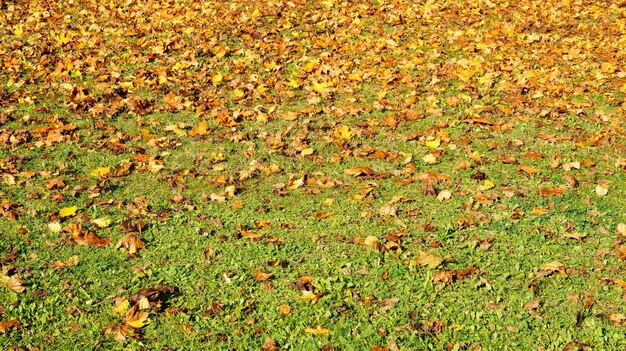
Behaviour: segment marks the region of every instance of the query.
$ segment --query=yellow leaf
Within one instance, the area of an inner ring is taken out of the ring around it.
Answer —
[[[307,328],[305,329],[305,333],[315,335],[325,335],[329,333],[329,330],[325,328],[319,326],[315,328]]]
[[[487,179],[486,178],[483,182],[483,184],[478,188],[482,191],[483,191],[494,188],[495,186],[495,184],[491,181]]]
[[[110,219],[106,218],[96,218],[98,219],[93,219],[91,222],[95,225],[100,228],[103,228],[108,227],[111,221]]]
[[[381,91],[377,93],[378,100],[380,100],[384,99],[387,95],[389,91]]]
[[[91,172],[91,175],[95,177],[99,177],[101,175],[105,175],[110,173],[110,168],[106,167],[100,167],[98,168],[97,168]]]
[[[223,76],[219,73],[217,73],[211,77],[211,82],[212,80],[213,84],[217,84],[223,81]]]
[[[16,26],[13,31],[13,34],[18,37],[23,35],[23,28],[20,24],[20,26]]]
[[[428,147],[433,149],[437,149],[440,145],[441,141],[439,137],[436,138],[432,140],[426,140],[424,143],[424,145]]]
[[[299,81],[294,80],[290,80],[288,84],[287,82],[287,86],[293,88],[297,88],[301,85],[297,82]]]
[[[340,139],[351,139],[355,134],[353,130],[350,127],[343,125],[335,129],[335,136]]]
[[[306,302],[310,302],[315,303],[319,298],[319,296],[314,294],[312,291],[307,290],[303,290],[302,292],[302,296],[299,296],[298,298]]]
[[[235,89],[233,92],[233,97],[237,98],[241,98],[244,97],[245,94],[244,91],[243,91],[239,89]]]
[[[75,215],[78,208],[77,206],[71,206],[73,207],[68,207],[64,208],[59,211],[59,217],[70,217]]]
[[[144,326],[149,323],[148,319],[149,313],[147,312],[137,312],[135,315],[125,321],[127,325],[128,325],[136,329],[140,328]]]
[[[113,315],[122,315],[126,313],[129,309],[130,308],[130,304],[128,300],[124,298],[118,297],[115,300],[115,305],[112,310],[113,311]]]

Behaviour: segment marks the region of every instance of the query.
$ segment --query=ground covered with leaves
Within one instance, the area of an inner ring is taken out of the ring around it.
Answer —
[[[622,1],[405,1],[117,1],[0,1],[0,348],[19,350],[171,350],[175,349],[350,350],[623,349],[626,345],[626,217],[626,150],[624,132],[626,80],[626,3]]]

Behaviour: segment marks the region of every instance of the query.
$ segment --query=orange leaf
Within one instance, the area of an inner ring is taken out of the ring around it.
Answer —
[[[531,176],[535,174],[540,173],[540,171],[532,167],[524,165],[520,165],[517,169],[526,173]]]
[[[356,176],[362,176],[367,175],[367,176],[375,174],[374,173],[374,172],[371,168],[367,167],[354,167],[356,168],[345,169],[344,172],[345,173],[349,175]]]
[[[6,320],[0,321],[0,334],[3,334],[9,331],[10,329],[15,328],[21,328],[22,326],[21,322],[19,320],[15,319],[13,320]]]

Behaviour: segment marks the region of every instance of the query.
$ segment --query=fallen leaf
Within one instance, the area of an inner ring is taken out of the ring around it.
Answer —
[[[131,257],[137,257],[139,250],[144,249],[145,245],[138,235],[134,233],[130,233],[123,236],[117,243],[114,248],[116,250],[122,247],[126,250]]]
[[[98,219],[94,219],[90,222],[100,228],[104,228],[108,227],[111,222],[111,220],[106,218],[96,218]]]
[[[319,298],[320,297],[312,292],[313,291],[307,290],[303,290],[301,296],[299,296],[297,297],[305,302],[316,303]]]
[[[616,227],[615,232],[617,233],[615,234],[622,235],[620,236],[626,237],[626,224],[624,223],[619,223]]]
[[[272,278],[273,278],[274,275],[273,274],[264,272],[262,269],[258,269],[260,270],[257,270],[254,277],[254,281],[257,282],[261,282],[266,281]]]
[[[317,328],[306,328],[304,332],[308,334],[317,335],[325,335],[329,333],[329,330],[320,326],[315,327]]]
[[[285,316],[291,313],[292,309],[289,305],[283,304],[282,303],[279,307],[279,311],[281,315]]]
[[[554,262],[547,263],[540,266],[539,269],[548,273],[555,273],[553,272],[561,273],[565,273],[565,268],[563,264],[557,261],[552,261]]]
[[[14,320],[4,320],[0,321],[0,334],[4,334],[14,328],[18,328],[18,329],[22,327],[22,325],[20,321],[16,319],[12,319]]]
[[[452,197],[452,193],[449,190],[445,189],[441,191],[440,191],[437,196],[437,199],[442,202],[448,200]]]
[[[149,318],[149,312],[138,311],[139,307],[140,306],[136,305],[127,312],[124,318],[125,324],[133,328],[138,329],[143,327],[149,323],[148,316]]]
[[[123,324],[111,324],[106,326],[103,330],[103,334],[113,334],[114,340],[118,342],[122,342],[129,338],[136,337],[135,329],[129,325]]]
[[[535,174],[540,173],[540,171],[532,167],[524,165],[519,165],[517,169],[524,172],[529,175],[532,176]]]
[[[78,207],[76,206],[72,206],[70,207],[62,208],[59,212],[59,217],[63,218],[66,217],[70,217],[75,215],[78,209]]]
[[[95,169],[90,173],[90,174],[95,177],[97,177],[104,176],[110,173],[110,168],[106,167],[100,167]]]
[[[394,218],[397,214],[397,207],[390,203],[384,205],[380,208],[379,213],[382,216],[394,216]]]
[[[433,254],[428,253],[423,251],[419,251],[419,254],[417,258],[408,261],[410,265],[411,264],[418,264],[421,266],[428,266],[430,269],[434,269],[438,267],[443,261],[443,259]]]
[[[345,173],[349,175],[356,176],[369,176],[374,174],[374,172],[371,168],[367,167],[354,167],[356,168],[345,169],[344,172]]]
[[[269,337],[266,337],[266,338],[262,346],[261,347],[261,351],[277,351],[280,349],[277,345],[276,342]]]
[[[423,162],[429,165],[433,165],[438,163],[439,161],[437,157],[433,154],[427,154],[422,158]]]
[[[608,187],[604,185],[600,184],[598,184],[595,189],[595,191],[596,195],[601,196],[606,196],[608,193]]]

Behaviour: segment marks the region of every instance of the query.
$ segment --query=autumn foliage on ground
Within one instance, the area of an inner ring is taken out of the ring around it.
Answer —
[[[0,349],[183,349],[342,350],[623,349],[626,343],[626,217],[626,143],[624,139],[626,80],[626,3],[618,1],[296,1],[0,1]]]

